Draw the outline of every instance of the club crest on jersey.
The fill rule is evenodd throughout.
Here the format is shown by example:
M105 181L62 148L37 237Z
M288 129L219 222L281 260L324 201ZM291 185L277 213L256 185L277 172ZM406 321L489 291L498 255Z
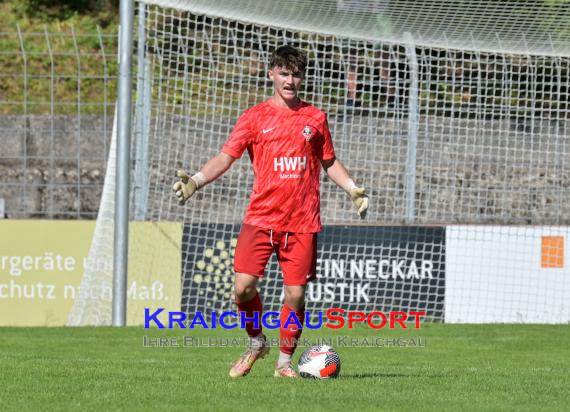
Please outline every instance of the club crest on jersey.
M302 131L303 136L304 136L306 141L309 142L312 137L313 133L313 132L309 126L305 126Z

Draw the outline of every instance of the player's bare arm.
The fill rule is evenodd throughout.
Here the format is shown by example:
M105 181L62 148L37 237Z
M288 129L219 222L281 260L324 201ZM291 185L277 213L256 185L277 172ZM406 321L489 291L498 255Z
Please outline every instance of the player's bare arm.
M173 190L180 204L183 205L196 191L210 182L214 181L222 175L229 169L236 159L226 153L220 152L220 153L208 161L199 172L192 176L188 175L185 170L179 169L176 174L179 179L173 186Z
M343 164L337 158L331 158L333 159L322 160L321 163L324 170L332 181L347 192L356 206L357 212L361 218L365 218L368 207L368 197L364 188L362 187L358 187L351 178Z

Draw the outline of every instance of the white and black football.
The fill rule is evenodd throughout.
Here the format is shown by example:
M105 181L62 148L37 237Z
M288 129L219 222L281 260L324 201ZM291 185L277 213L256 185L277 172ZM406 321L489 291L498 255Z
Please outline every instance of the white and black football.
M341 367L341 361L338 352L330 346L326 345L320 345L318 346L311 346L304 351L299 360L298 367L299 373L303 378L326 379L336 378L339 376Z

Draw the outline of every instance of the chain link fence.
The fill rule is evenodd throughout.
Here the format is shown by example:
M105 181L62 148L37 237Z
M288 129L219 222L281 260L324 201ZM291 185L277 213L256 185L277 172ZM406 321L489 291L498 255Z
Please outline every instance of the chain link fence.
M562 201L567 190L568 167L563 154L567 153L570 95L569 61L567 57L513 56L463 52L416 48L420 65L419 88L420 115L433 120L420 124L420 144L427 144L439 134L451 135L427 158L430 164L417 163L418 170L446 170L441 181L420 181L418 189L424 193L417 203L418 210L432 210L436 215L426 215L427 221L450 222L457 211L484 217L484 222L495 219L494 210L499 207L507 213L515 202L529 209L513 222L564 222L567 208ZM62 32L23 32L18 26L15 31L0 33L0 218L96 219L102 190L112 129L118 70L116 33L106 33L101 29L89 34L72 28ZM340 138L335 142L347 161L359 154L350 141L371 144L363 150L370 155L380 143L390 145L391 120L405 116L408 102L406 98L407 70L401 58L404 49L394 46L371 50L363 46L346 50L347 65L335 67L335 54L326 45L316 55L314 72L309 73L305 91L307 99L323 105L332 115L332 126L352 140ZM477 150L486 155L485 149L497 144L510 155L509 162L523 169L535 168L536 182L523 200L507 196L489 200L485 187L500 187L494 176L503 173L502 161L494 160L478 170L473 160L464 160L466 171L452 172L445 157L449 143L464 139L464 147L474 144L470 133L479 134L483 129L488 143L473 146L471 158ZM198 77L189 89L208 100L218 88L200 70L218 64L209 52L197 57L195 48L185 53ZM349 123L342 93L352 66L356 67L354 93L359 107L350 107L353 117ZM353 171L372 174L366 181L383 182L398 174L389 168L390 159L383 159L382 168ZM466 194L464 209L447 199L433 199L441 185ZM259 86L256 82L255 90L228 94L222 101L237 99L245 105L259 101ZM462 186L466 175L480 173L481 190ZM204 130L233 124L233 118L214 116ZM401 204L378 205L378 210L401 210ZM266 59L261 55L251 58L253 67L261 67ZM327 77L339 80L328 90L322 79ZM398 128L393 137L398 148L404 133ZM264 84L264 74L260 72L250 76ZM195 37L199 38L201 18L197 18ZM395 180L390 187L397 191L403 183ZM199 129L201 113L192 111ZM160 129L164 141L168 137L169 130ZM553 174L553 178L544 184L542 177ZM344 201L343 193L338 192L336 202ZM340 90L339 101L334 100L334 90ZM186 161L185 165L196 167L201 163ZM432 201L440 202L446 207L433 207ZM334 116L336 106L343 112ZM217 106L207 104L207 111ZM523 178L513 175L516 182ZM389 176L381 176L383 169ZM378 198L392 199L391 195Z
M112 129L118 67L116 34L106 34L99 27L96 33L82 33L73 28L64 32L22 32L18 26L15 32L0 32L0 204L3 217L65 219L95 218L99 205Z

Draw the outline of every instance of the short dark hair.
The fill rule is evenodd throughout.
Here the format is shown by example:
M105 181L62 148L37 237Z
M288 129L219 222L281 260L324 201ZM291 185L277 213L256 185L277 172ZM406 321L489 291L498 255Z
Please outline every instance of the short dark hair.
M272 55L270 62L270 68L277 67L284 67L290 70L297 70L304 72L307 66L308 62L306 53L301 50L289 45L284 45L275 49Z

